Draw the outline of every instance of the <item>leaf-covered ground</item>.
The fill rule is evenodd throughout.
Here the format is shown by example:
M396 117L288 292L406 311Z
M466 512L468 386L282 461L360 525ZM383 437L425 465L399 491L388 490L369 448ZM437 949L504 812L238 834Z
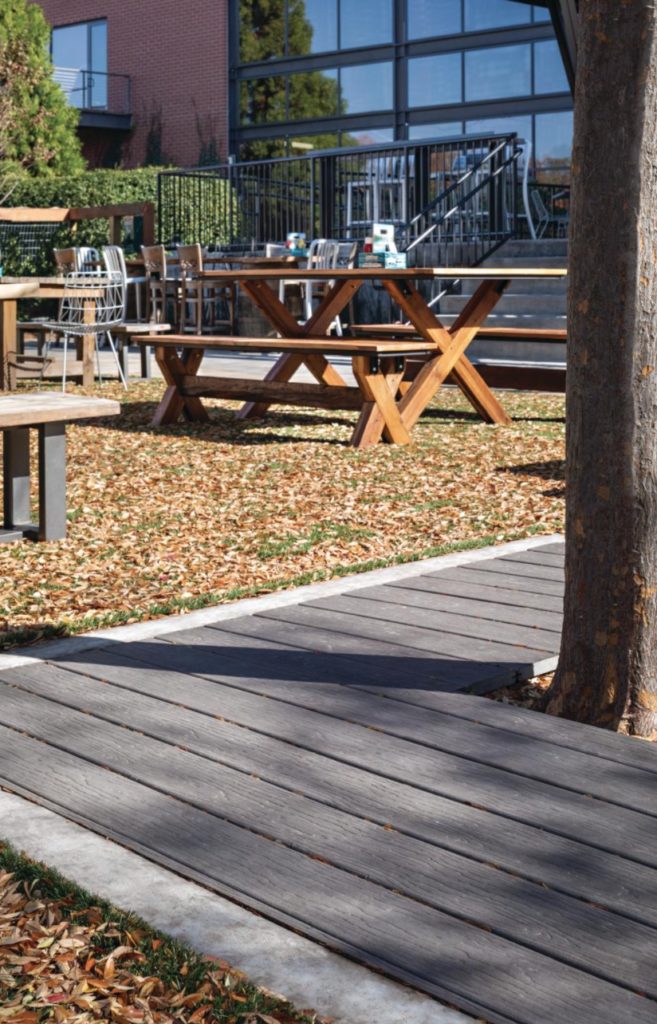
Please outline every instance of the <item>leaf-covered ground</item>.
M76 887L52 871L17 854L9 845L0 842L0 1024L94 1024L101 1021L116 1024L304 1024L325 1024L310 1010L296 1012L289 1004L249 983L243 975L222 961L210 960L151 928L135 916L126 914Z
M0 546L0 641L4 646L54 633L73 632L143 619L455 549L562 530L563 517L563 397L513 392L502 397L514 421L508 428L485 425L456 390L445 390L414 430L414 443L407 447L381 445L360 452L347 446L355 415L282 409L264 419L240 423L233 418L234 403L212 403L211 424L182 424L154 429L148 425L162 392L162 381L132 383L128 393L109 383L94 392L123 401L122 416L68 428L68 538L48 545L26 542Z

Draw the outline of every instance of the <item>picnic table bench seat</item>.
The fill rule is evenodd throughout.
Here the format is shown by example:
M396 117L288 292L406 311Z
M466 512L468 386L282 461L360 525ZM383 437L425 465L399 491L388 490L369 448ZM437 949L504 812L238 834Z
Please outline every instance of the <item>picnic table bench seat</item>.
M521 359L502 359L486 356L471 356L472 363L486 384L494 388L548 392L565 392L566 367L564 362L544 362ZM519 342L527 341L561 345L567 341L567 328L534 328L527 326L483 326L479 328L477 339ZM352 330L358 337L369 337L372 333L379 337L407 339L417 336L417 329L411 324L392 324L352 325ZM413 380L419 371L421 363L408 366L405 380Z
M66 536L66 492L65 429L68 422L115 415L121 411L117 401L47 392L0 395L0 430L3 435L3 507L4 529L0 531L0 542L15 541L27 537L43 540L60 540ZM39 523L31 523L29 433L30 428L38 429L38 446Z

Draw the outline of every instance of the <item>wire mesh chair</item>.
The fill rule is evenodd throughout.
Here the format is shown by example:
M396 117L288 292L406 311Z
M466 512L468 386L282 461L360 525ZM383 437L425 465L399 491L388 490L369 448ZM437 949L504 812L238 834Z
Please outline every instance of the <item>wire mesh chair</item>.
M127 383L110 330L120 325L125 318L125 286L120 272L108 271L102 277L96 272L76 272L67 274L57 320L46 322L46 326L55 334L61 334L64 340L62 390L66 389L68 339L94 335L98 377L102 384L98 335L102 333L107 337L116 365L119 377L127 390ZM48 356L48 345L44 354Z
M123 249L117 245L107 245L102 248L103 262L107 271L120 273L125 284L126 296L126 311L124 311L124 320L127 315L127 297L129 288L134 287L136 317L137 321L142 321L142 305L141 300L142 286L147 284L148 280L146 276L129 276L128 273Z

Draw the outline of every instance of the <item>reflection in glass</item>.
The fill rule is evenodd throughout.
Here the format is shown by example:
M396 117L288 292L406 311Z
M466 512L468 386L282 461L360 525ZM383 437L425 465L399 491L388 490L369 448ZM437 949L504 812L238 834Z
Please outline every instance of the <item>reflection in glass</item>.
M533 4L533 19L535 23L548 22L552 19L548 8Z
M414 140L437 138L446 138L457 137L461 135L463 130L463 126L461 121L455 121L451 122L443 122L418 125L410 125L408 131L409 139Z
M288 54L293 55L300 55L337 49L337 0L288 0Z
M572 110L535 115L535 133L536 137L535 154L536 178L543 182L565 183L569 182L572 142L573 120Z
M90 59L89 66L92 73L89 82L90 100L92 108L106 108L108 97L107 60L107 24L105 20L95 22L90 25Z
M461 102L462 98L461 69L461 54L456 52L409 59L408 64L408 86L410 107L421 106L444 105Z
M467 121L465 126L466 134L471 135L502 135L515 132L520 140L531 141L532 135L532 119L530 115L505 118L491 118Z
M555 39L534 43L534 49L535 71L534 92L538 94L569 91L569 86L560 51Z
M333 149L338 147L338 137L337 133L323 133L325 134L298 136L294 136L289 139L289 155L294 156L303 156L313 151L328 149Z
M341 133L341 146L345 147L354 146L365 146L393 142L393 128L377 128L375 129L359 129Z
M338 102L338 87L337 72L334 68L321 71L313 71L294 74L289 77L289 101L288 118L295 121L310 118L332 117L339 113Z
M244 125L269 123L286 120L286 80L284 76L268 76L270 77L250 79L240 82L240 122Z
M466 100L486 100L497 98L531 94L531 44L522 44L467 51L465 55L465 78Z
M408 38L413 39L456 34L461 32L461 0L408 0Z
M240 62L245 63L261 61L284 56L285 50L285 9L282 0L272 5L268 0L240 0L239 11L240 33Z
M341 97L344 113L350 113L391 109L393 104L393 70L391 62L379 62L370 64L341 68L340 73Z
M340 49L392 43L393 39L392 0L340 0Z
M465 31L476 31L529 23L531 18L531 6L527 4L508 0L465 0Z

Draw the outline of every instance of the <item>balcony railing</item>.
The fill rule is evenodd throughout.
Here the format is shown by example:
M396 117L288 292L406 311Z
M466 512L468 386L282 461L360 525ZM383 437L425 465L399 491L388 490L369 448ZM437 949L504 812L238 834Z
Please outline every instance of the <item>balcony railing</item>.
M131 115L131 80L129 75L94 71L74 68L55 67L53 77L63 90L70 104L84 112L105 113L116 115Z

